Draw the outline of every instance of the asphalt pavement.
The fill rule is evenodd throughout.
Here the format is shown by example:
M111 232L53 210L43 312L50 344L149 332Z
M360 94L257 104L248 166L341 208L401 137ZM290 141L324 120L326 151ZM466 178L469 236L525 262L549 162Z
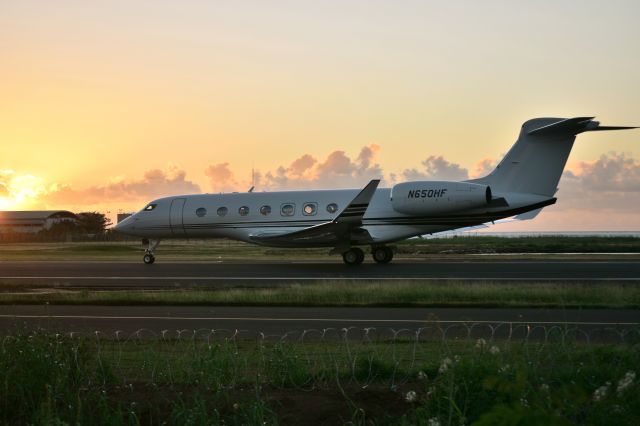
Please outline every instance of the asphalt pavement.
M215 262L209 263L161 262L151 265L123 262L18 262L0 262L0 292L3 285L47 286L96 289L105 288L119 289L172 288L179 286L227 287L232 286L261 286L277 285L284 282L310 282L322 280L449 280L572 281L640 281L640 262L634 261L512 261L399 261L384 265L368 263L357 266L351 266L329 261L303 262L270 261L260 262Z

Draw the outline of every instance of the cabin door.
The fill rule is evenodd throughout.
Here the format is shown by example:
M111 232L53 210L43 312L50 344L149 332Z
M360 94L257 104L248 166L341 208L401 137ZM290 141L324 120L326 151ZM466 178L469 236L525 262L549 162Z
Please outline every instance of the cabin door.
M178 198L172 200L170 210L170 224L172 235L177 236L185 236L186 234L184 229L183 220L183 212L186 199L184 198Z

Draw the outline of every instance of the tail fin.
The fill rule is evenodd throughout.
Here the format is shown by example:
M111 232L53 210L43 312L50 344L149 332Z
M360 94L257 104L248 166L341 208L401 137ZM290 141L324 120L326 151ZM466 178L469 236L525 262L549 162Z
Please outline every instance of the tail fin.
M536 194L551 197L555 194L558 184L577 134L590 131L631 129L636 127L602 126L591 117L577 117L568 119L558 118L535 118L524 123L517 141L498 165L495 170L485 177L473 180L473 182L489 185L496 194L511 192Z

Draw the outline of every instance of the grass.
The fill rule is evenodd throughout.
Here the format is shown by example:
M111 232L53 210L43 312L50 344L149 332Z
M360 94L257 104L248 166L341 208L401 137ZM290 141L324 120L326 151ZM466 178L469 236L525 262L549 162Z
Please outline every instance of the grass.
M366 282L345 280L341 281L307 283L265 288L223 288L218 290L180 289L169 291L65 291L32 292L19 286L13 287L13 293L7 291L0 293L0 304L44 304L121 305L207 305L230 306L374 306L403 307L528 307L561 308L619 308L640 309L640 287L637 282L521 282L417 281L393 282L377 281Z
M482 236L456 236L458 237L422 240L418 239L408 240L395 245L397 256L405 258L450 258L458 256L487 255L537 254L541 253L554 254L563 253L567 256L572 256L576 253L587 254L592 258L610 257L601 253L627 253L626 258L640 259L640 237L600 237L544 236L509 238ZM156 254L165 261L206 260L272 259L327 259L328 249L274 249L228 240L168 240L162 242ZM142 244L135 242L74 242L70 243L0 243L0 260L6 261L15 260L29 261L44 260L97 260L108 261L123 260L138 261L143 251Z
M281 341L238 341L209 334L178 339L137 340L133 339L76 338L44 331L17 331L11 335L0 336L0 423L47 425L80 424L115 425L162 424L188 425L203 424L251 425L256 424L383 424L390 425L479 424L571 424L634 425L640 421L640 388L636 374L640 359L637 339L618 345L579 344L563 331L546 342L417 339L399 338L390 341L346 340L290 343Z

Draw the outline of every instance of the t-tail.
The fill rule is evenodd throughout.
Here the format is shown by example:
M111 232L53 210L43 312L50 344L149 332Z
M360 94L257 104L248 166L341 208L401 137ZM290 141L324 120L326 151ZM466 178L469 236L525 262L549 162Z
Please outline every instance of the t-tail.
M489 185L495 194L505 194L509 193L532 194L549 197L553 197L557 190L558 184L577 134L593 131L633 129L638 127L618 126L602 126L591 117L576 117L574 118L537 118L526 121L522 126L518 139L493 172L484 177L472 180L471 182Z

